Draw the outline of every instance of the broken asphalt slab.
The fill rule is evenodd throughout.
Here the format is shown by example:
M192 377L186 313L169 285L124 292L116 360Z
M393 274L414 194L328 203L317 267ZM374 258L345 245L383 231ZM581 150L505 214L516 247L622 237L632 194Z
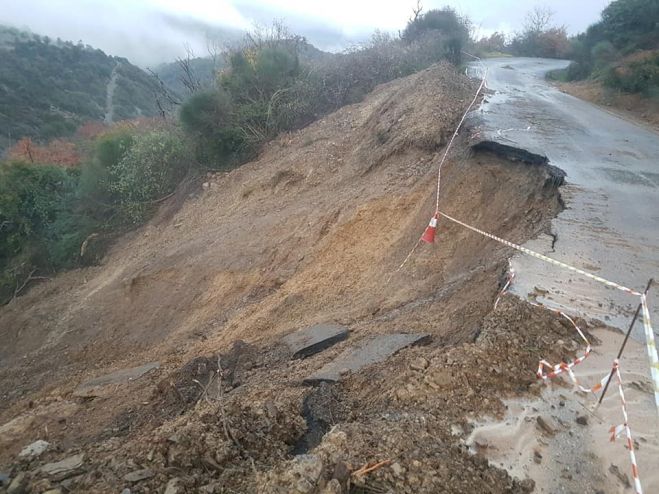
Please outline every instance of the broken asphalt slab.
M304 384L314 384L322 382L338 382L346 372L355 372L369 365L384 361L399 351L410 346L429 343L430 335L426 334L413 334L395 333L376 336L367 340L355 347L349 348L319 370L304 380Z
M152 370L160 368L160 362L151 362L138 367L123 369L98 377L80 384L73 392L73 396L85 398L90 398L104 395L108 393L107 386L114 385L123 384L141 377Z
M320 352L341 341L345 340L349 336L349 331L347 327L339 325L326 323L308 327L285 336L282 340L291 352L291 359L300 359L305 358Z

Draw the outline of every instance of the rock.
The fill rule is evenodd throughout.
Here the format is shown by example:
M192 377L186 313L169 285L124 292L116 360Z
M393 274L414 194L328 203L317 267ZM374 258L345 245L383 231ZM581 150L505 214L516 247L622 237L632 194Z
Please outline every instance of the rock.
M26 476L25 472L19 472L13 479L9 485L7 489L7 494L23 494L26 490L28 480Z
M534 462L538 464L540 464L542 460L542 455L538 450L534 450L533 459Z
M537 425L541 430L549 435L554 435L559 429L558 425L551 418L547 416L537 416Z
M58 488L54 489L51 489L44 492L43 494L62 494L62 490Z
M427 334L413 334L396 333L375 336L364 341L359 345L346 350L318 371L303 381L308 384L316 384L323 381L336 382L342 378L342 370L347 369L352 372L357 371L366 366L383 361L403 349L413 345L427 343L431 336Z
M22 449L18 456L21 458L36 458L38 457L47 450L50 444L46 441L42 440L38 440L28 445Z
M321 492L321 494L343 494L343 489L341 486L340 482L336 479L332 479L325 487Z
M85 454L81 453L67 458L58 462L48 463L41 467L42 472L50 476L61 478L65 478L75 473L83 465Z
M82 383L74 390L73 395L77 397L87 398L91 398L99 396L104 396L111 393L114 388L110 388L111 385L123 384L141 377L152 370L160 368L160 362L151 362L138 367L119 370Z
M584 426L588 425L588 420L587 416L577 416L576 421L579 425L583 425Z
M403 475L405 471L403 467L397 462L394 462L390 467L395 476L400 477Z
M10 481L10 479L9 475L3 472L0 472L0 487L4 487L8 485Z
M303 329L283 337L282 342L288 347L292 354L292 359L298 359L305 358L320 352L341 341L345 340L349 334L348 328L344 326L333 324L318 324Z
M121 494L131 494L131 490L128 488L124 488L121 492Z
M410 365L411 369L419 371L422 371L428 368L429 364L428 360L423 357L416 357L418 358L414 359Z
M124 480L128 482L134 483L150 478L154 476L153 470L146 468L148 469L143 469L134 471L125 475Z
M170 479L167 484L166 487L164 494L180 494L182 491L181 480L177 477Z
M210 182L205 182L203 183L202 184L202 188L207 190L208 189L210 188Z

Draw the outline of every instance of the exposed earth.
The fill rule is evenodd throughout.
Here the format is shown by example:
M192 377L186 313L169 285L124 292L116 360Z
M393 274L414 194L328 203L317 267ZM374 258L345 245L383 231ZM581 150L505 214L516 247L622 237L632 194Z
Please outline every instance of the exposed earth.
M435 245L421 244L400 269L433 213L437 159L474 94L476 84L447 65L440 65L379 87L361 103L346 107L304 129L272 141L256 160L228 173L211 174L193 192L183 187L148 225L120 239L99 266L72 271L35 287L0 310L0 482L8 492L245 493L531 492L536 487L532 478L514 477L467 443L477 420L505 418L507 400L539 400L543 387L534 376L540 357L556 362L573 358L581 345L572 327L554 313L507 295L492 309L505 277L511 250L442 220ZM564 207L558 191L563 176L545 163L509 159L471 147L465 130L442 173L441 210L520 244L550 231L551 221ZM338 357L383 341L379 338L396 334L424 336L395 338L406 343L363 367L341 368L332 380L307 379ZM334 344L316 346L313 354L299 353L286 335L318 323L333 323ZM611 493L621 481L596 456L590 459L581 482ZM620 472L628 471L624 448L620 444ZM591 331L603 322L578 320ZM567 400L586 401L566 388ZM532 420L550 420L531 410Z

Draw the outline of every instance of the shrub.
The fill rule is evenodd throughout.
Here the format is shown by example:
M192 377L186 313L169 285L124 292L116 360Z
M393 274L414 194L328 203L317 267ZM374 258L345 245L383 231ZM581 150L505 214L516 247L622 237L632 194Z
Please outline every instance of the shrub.
M641 93L647 96L651 96L656 93L659 83L659 54L640 60L632 62L626 65L621 65L611 68L603 81L607 86L631 93Z
M118 202L119 210L124 219L131 223L137 223L143 220L155 202L172 191L188 171L189 167L185 146L180 136L175 132L164 130L155 130L135 137L131 146L116 163L108 168L108 189L115 197Z
M0 257L0 301L6 301L13 296L14 290L34 269L49 272L70 265L72 241L86 234L77 225L71 206L74 199L79 174L76 170L44 165L35 165L18 162L0 164Z

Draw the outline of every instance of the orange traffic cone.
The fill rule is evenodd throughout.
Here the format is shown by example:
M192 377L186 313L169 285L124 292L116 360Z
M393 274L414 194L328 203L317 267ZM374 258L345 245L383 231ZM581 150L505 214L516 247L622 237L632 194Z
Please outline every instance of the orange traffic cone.
M436 213L431 219L420 240L427 243L434 243L436 232L438 220L438 214Z

